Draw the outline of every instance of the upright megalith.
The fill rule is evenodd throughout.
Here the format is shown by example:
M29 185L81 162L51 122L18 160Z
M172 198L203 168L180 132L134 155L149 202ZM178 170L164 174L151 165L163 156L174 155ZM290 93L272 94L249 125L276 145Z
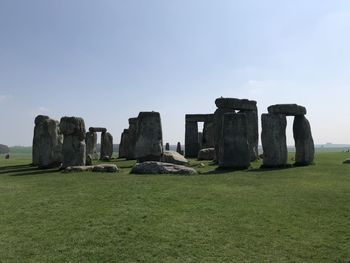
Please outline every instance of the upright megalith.
M70 166L84 166L86 161L86 152L85 135L86 137L85 128L85 124L83 119L79 117L62 117L59 126L61 131L64 136L63 144L62 149L63 160L62 165L62 169Z
M219 167L223 168L244 169L250 167L250 153L248 141L247 128L247 118L245 114L239 113L225 113L223 117L222 130L222 136L219 155L218 160Z
M257 111L249 110L242 110L238 112L246 115L247 121L247 132L248 140L249 144L250 156L251 161L254 161L258 159L258 144L259 140L258 123L258 115Z
M198 125L197 121L187 121L186 119L185 136L185 156L188 157L196 157L200 148L198 134Z
M176 151L177 152L182 155L183 155L183 151L181 145L180 141L179 143L178 141Z
M102 132L101 137L101 148L100 159L102 160L111 159L113 154L113 136L108 132Z
M124 129L121 135L121 138L119 148L119 153L118 158L126 158L128 155L128 151L129 129Z
M168 143L166 143L165 148L166 151L169 151L170 149L170 144Z
M97 146L97 134L98 133L89 131L89 132L86 133L85 144L86 142L86 156L90 156L88 157L92 160L94 160L98 159Z
M59 166L62 161L62 152L63 136L60 130L58 121L51 119L47 116L39 115L35 118L35 124L33 140L32 155L32 161L34 165L44 168L48 167Z
M137 138L135 148L135 156L138 162L151 161L160 161L163 150L162 131L161 120L159 112L140 112L137 119Z
M205 121L203 127L202 145L201 149L209 148L214 148L215 143L214 142L214 123L211 121Z
M293 124L293 134L295 142L296 153L295 154L295 165L308 165L313 163L315 150L314 147L314 143L309 122L304 115L299 115L295 116Z
M287 164L287 160L288 154L286 140L286 128L287 122L285 114L272 114L262 114L261 120L262 122L262 133L261 135L263 151L263 167L282 167Z
M129 128L127 150L127 154L126 158L130 160L136 159L135 158L135 149L137 138L137 131L138 119L136 118L129 118L128 123L129 121Z
M224 114L229 113L241 113L246 115L247 127L247 133L250 155L250 160L253 161L258 158L258 153L257 149L259 136L258 133L258 125L257 106L257 102L253 100L242 99L234 98L222 98L222 97L215 100L215 102L217 109L214 114L214 143L216 154L216 156L219 156L221 142L222 138L223 120Z

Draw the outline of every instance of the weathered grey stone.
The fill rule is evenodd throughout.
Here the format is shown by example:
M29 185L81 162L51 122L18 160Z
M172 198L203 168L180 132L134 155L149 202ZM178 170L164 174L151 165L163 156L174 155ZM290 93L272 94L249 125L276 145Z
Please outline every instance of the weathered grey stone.
M218 108L222 108L240 110L251 110L256 111L257 109L257 105L256 107L257 102L252 100L243 99L233 98L219 98L215 100L215 103Z
M138 163L132 168L131 173L136 174L169 174L188 175L192 175L197 174L196 170L193 169L182 165L178 165L174 164L166 163L151 161L150 161L142 163Z
M192 122L212 122L213 120L214 115L212 114L186 114L185 117L186 123L187 121Z
M160 161L161 156L163 151L162 132L161 120L159 112L140 112L138 116L137 131L137 139L135 147L135 156L138 162L151 161Z
M215 148L203 148L205 149L201 149L198 154L198 160L212 160L216 159L215 150Z
M63 144L62 149L63 160L62 165L62 169L70 166L84 166L86 161L85 127L84 119L77 117L62 117L60 123L60 129L64 136Z
M94 166L88 165L90 166L69 166L62 170L63 173L76 172L83 172L92 171Z
M177 144L177 150L176 148L177 153L181 154L182 155L183 155L183 151L181 147L181 143L179 141Z
M211 120L211 122L204 122L203 131L202 143L202 147L200 147L204 149L207 148L213 148L215 147L214 136L214 124Z
M287 116L292 116L305 115L307 112L305 107L295 104L277 104L268 107L268 113L279 114L283 114Z
M127 159L131 160L135 159L135 149L137 138L137 118L131 118L127 121L129 121L129 129L128 140L127 155Z
M101 148L100 159L102 160L106 158L107 157L112 158L113 152L113 136L108 132L103 132L101 135Z
M85 165L89 166L92 165L92 161L93 159L92 155L88 154L86 156L86 160Z
M296 151L295 156L295 165L308 165L313 163L315 150L314 146L314 142L312 137L311 128L309 122L304 115L294 116L293 129L293 134L295 142Z
M92 171L95 172L103 172L114 173L119 171L118 167L114 164L101 164L97 165L93 166L93 167Z
M200 149L198 134L198 124L195 120L195 122L191 121L186 121L185 134L185 156L189 158L192 158L197 156L198 152Z
M91 157L92 160L96 160L98 159L97 146L97 133L95 132L90 132L90 131L86 133L85 144L86 142L86 155Z
M222 138L220 148L218 161L219 167L224 168L244 169L250 167L250 155L247 132L247 119L246 114L240 113L225 113L223 119L223 123Z
M102 127L90 127L89 130L91 132L99 132L103 133L107 132L107 129Z
M214 128L214 146L216 153L216 157L220 156L219 155L220 147L222 138L223 122L223 117L225 113L235 113L235 111L234 109L226 108L220 108L216 110L214 114L214 122L213 120Z
M258 123L258 116L257 111L241 111L238 113L243 113L246 115L247 121L247 133L249 146L250 154L250 161L254 161L258 159L258 144L259 140Z
M170 146L169 143L166 143L165 148L166 151L169 151L170 150Z
M62 153L63 135L61 134L58 121L51 119L47 116L40 115L35 118L35 124L33 140L32 155L32 161L34 165L44 168L52 167L61 165L62 159Z
M202 132L198 132L198 138L199 150L202 149L203 134Z
M174 151L164 151L162 155L161 160L162 162L175 164L184 165L188 164L188 160L182 155Z
M103 172L114 173L119 171L118 167L114 164L101 164L97 165L81 166L70 166L61 171L65 173L74 172L86 172L90 171L95 172Z
M286 142L286 127L287 123L286 116L282 114L262 114L262 133L261 135L263 151L263 167L279 167L287 165L287 160L288 154Z
M122 135L121 134L121 139L119 147L119 153L118 157L121 158L127 158L128 154L128 143L129 143L128 139L129 135L129 131L128 129L124 129Z

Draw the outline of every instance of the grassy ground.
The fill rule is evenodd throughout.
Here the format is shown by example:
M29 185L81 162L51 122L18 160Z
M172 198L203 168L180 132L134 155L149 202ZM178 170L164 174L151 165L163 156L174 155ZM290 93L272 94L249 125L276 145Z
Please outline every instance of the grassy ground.
M350 165L343 165L341 161L350 157L350 153L318 153L315 166L276 170L258 170L259 163L254 163L253 168L247 171L233 172L219 172L208 161L203 168L194 161L190 163L202 173L195 176L144 176L127 174L134 162L121 160L116 163L123 170L118 174L79 173L65 174L52 170L41 171L29 166L30 159L19 156L9 160L0 159L0 262L350 262Z

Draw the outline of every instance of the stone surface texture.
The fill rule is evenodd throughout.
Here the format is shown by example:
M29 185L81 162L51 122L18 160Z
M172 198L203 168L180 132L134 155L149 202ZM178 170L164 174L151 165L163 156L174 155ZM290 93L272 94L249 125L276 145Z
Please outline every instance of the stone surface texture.
M62 169L70 166L84 166L86 162L86 149L85 138L86 134L85 129L85 124L83 119L78 117L62 117L59 126L61 131L64 136L62 151L63 158L62 165Z
M52 167L61 165L62 159L62 152L63 136L60 130L58 121L51 119L47 116L40 115L35 118L35 124L33 140L32 151L32 161L33 165L38 166L44 168Z
M136 174L167 174L188 175L192 175L197 174L196 170L193 169L182 165L178 165L174 164L166 163L151 161L147 161L149 162L138 163L132 168L131 173Z
M160 114L157 112L140 112L138 116L137 129L137 138L135 148L135 157L138 162L151 161L160 161L163 151L162 130Z
M215 148L203 148L205 149L201 149L198 154L198 160L215 160L216 158L215 152Z
M175 151L164 151L161 158L161 162L170 163L175 164L184 165L188 164L188 160L182 155L178 153Z
M222 137L219 154L218 161L219 167L223 168L244 169L250 167L250 155L247 132L247 118L245 114L241 113L228 113L224 114L223 123Z
M127 156L126 158L130 160L136 159L135 158L135 149L137 137L137 118L131 118L127 121L129 121L129 126L128 131L129 129L128 137Z
M295 104L275 104L277 105L272 105L268 107L268 113L275 114L283 114L287 116L292 116L305 115L307 112L305 107Z
M129 129L124 129L121 135L121 138L119 148L119 153L118 157L121 158L127 158L128 154L128 146L129 140L128 142L129 136Z
M315 152L314 143L309 122L304 115L295 116L293 124L293 134L295 142L296 151L295 156L295 165L307 165L312 164L314 160L314 156Z
M102 160L107 159L111 159L113 154L113 136L108 132L103 132L101 135L101 148L100 159Z
M86 142L86 153L87 157L88 155L93 159L91 160L96 160L98 159L97 146L97 133L95 132L90 132L90 131L86 133L85 144Z
M287 122L285 114L263 114L261 119L262 123L262 133L261 135L263 151L263 167L281 167L287 165L287 160L288 154L286 140L286 128Z

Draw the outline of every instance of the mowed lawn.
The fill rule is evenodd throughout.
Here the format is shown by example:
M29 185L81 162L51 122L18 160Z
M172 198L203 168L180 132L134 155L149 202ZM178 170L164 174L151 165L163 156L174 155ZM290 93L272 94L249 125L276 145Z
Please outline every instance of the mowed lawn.
M115 161L122 171L117 174L85 173L64 174L54 170L41 171L29 166L30 160L20 157L9 160L0 159L0 262L345 262L350 262L350 165L341 164L343 160L350 157L350 153L317 153L316 165L279 170L258 170L260 163L254 163L252 169L238 172L218 171L207 161L203 167L193 160L190 164L202 173L195 176L128 175L133 162L128 161Z

